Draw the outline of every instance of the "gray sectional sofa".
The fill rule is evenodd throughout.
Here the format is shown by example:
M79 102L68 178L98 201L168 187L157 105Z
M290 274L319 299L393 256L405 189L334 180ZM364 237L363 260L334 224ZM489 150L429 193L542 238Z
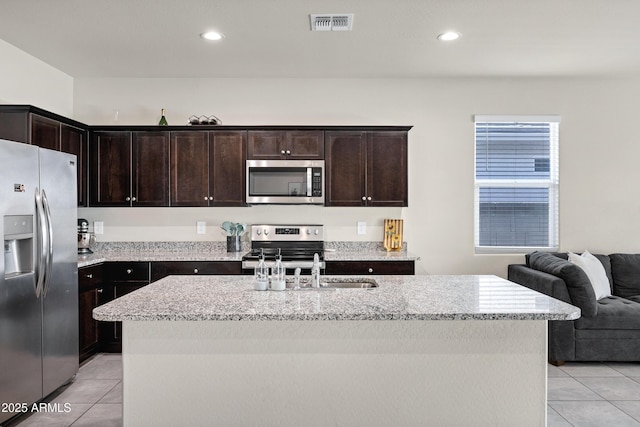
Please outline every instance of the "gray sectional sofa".
M568 261L568 253L534 252L526 256L526 265L508 265L508 279L512 281L581 308L581 318L574 321L549 321L549 362L560 365L567 361L640 361L640 254L626 254L594 255L602 263L611 287L612 295L597 300L589 279L582 269Z

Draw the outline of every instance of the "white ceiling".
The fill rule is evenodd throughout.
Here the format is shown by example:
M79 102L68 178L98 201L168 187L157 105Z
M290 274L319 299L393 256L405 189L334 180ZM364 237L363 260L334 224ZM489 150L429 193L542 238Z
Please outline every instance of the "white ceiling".
M436 76L603 76L640 74L640 0L147 0L3 0L0 4L0 38L74 77L399 77L404 78ZM310 13L355 13L353 32L310 32ZM451 28L464 34L459 41L446 43L435 40L438 34ZM208 29L218 29L227 36L220 42L205 42L198 35Z

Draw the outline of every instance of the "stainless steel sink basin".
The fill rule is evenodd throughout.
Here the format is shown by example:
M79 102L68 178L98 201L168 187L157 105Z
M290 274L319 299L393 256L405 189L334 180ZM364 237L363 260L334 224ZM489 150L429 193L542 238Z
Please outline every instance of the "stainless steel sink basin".
M359 279L349 280L342 279L336 280L326 280L320 283L320 288L311 288L308 283L300 283L300 290L325 290L348 289L373 289L378 287L377 281L370 279L365 279L357 278ZM288 290L293 290L294 284L292 281L287 281L286 286Z

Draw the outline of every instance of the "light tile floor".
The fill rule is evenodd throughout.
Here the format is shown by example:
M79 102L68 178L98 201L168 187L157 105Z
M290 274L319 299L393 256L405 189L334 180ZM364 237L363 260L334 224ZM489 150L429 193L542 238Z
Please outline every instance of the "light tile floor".
M548 427L573 427L631 426L640 427L640 363L568 363L560 367L548 365Z
M548 366L548 427L629 426L640 427L640 363L568 363L562 367ZM122 377L121 356L117 354L99 354L82 364L74 382L48 398L50 403L70 404L71 412L47 413L34 413L10 423L7 427L65 427L70 426L113 427L122 425Z
M7 427L66 427L70 426L113 427L122 426L122 359L120 354L108 354L104 353L96 355L82 364L73 383L64 387L47 398L46 402L60 405L52 405L53 408L60 408L59 412L36 412L20 418L10 423ZM70 408L69 412L64 411L66 407Z

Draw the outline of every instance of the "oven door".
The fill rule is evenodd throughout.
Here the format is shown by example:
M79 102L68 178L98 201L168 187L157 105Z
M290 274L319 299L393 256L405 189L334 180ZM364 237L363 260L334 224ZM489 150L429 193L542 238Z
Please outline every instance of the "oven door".
M246 204L324 204L324 161L296 160L246 160Z

